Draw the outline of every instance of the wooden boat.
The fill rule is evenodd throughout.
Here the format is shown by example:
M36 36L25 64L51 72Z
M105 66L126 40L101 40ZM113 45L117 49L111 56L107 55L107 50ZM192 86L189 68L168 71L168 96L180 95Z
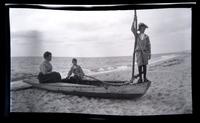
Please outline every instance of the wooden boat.
M124 81L120 81L116 82L115 81L116 85L112 84L109 84L105 86L100 86L85 84L76 84L64 82L50 83L39 83L37 79L31 79L27 80L24 80L23 82L31 85L36 88L43 89L50 91L61 92L67 94L74 95L91 97L104 98L114 98L127 99L140 97L144 95L150 86L151 82L146 82L134 84L121 84L125 82ZM106 82L111 83L111 81L104 81ZM88 79L88 82L96 82L94 81L89 81ZM119 84L117 85L117 82Z

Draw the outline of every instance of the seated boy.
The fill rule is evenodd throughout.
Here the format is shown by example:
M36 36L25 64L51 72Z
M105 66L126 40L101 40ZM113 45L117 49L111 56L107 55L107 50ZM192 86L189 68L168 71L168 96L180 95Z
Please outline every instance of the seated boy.
M67 75L66 79L69 79L73 82L77 82L81 81L84 77L85 74L84 73L82 69L77 63L77 59L73 58L72 61L73 65L70 70L69 69L68 76ZM73 72L74 76L70 77L72 74Z

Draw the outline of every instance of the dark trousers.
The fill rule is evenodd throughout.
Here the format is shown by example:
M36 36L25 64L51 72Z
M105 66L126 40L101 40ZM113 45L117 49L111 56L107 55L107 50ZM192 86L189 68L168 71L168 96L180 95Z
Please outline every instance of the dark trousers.
M146 78L147 66L145 65L140 65L142 66L138 66L139 76L139 77L142 81L142 72L143 74L144 81Z
M79 76L75 75L71 77L70 77L69 81L72 83L80 83L82 80Z
M51 83L60 82L61 81L61 77L60 73L56 72L52 72L48 74L45 74L45 75L40 72L38 76L38 79L40 83Z

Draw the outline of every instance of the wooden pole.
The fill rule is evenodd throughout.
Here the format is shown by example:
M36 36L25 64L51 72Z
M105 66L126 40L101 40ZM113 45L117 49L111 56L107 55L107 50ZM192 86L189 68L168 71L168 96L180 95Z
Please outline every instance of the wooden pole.
M134 15L135 27L135 31L134 36L135 34L135 40L134 49L133 56L132 69L132 75L131 82L133 82L135 78L134 74L135 68L135 51L137 43L137 14L135 9L134 11ZM134 23L133 22L133 24L134 24ZM133 25L132 24L132 26L133 26Z

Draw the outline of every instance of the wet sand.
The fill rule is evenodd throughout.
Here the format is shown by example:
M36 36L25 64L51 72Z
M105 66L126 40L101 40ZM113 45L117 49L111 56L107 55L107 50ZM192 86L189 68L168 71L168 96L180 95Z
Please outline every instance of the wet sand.
M43 90L35 89L29 89L17 91L11 91L11 112L54 112L75 113L113 115L154 115L177 114L188 114L192 113L191 75L191 54L186 53L177 57L164 61L152 65L148 67L148 77L152 82L151 86L147 92L143 97L137 99L129 100L119 100L107 99L93 98L81 97L52 92ZM95 75L96 78L103 80L129 80L131 76L131 69L125 70L112 72L103 74Z

